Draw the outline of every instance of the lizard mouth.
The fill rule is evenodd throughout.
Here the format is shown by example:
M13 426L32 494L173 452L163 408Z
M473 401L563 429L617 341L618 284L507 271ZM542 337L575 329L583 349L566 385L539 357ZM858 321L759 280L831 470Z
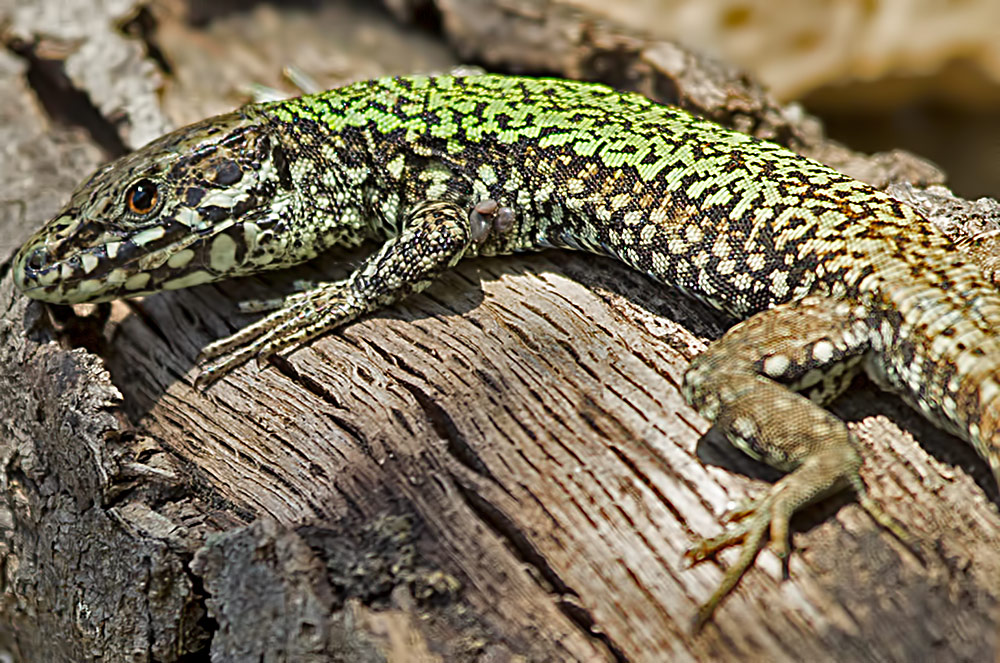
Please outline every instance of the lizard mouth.
M138 296L162 289L177 289L217 280L220 276L210 269L199 269L193 246L206 237L186 235L155 247L135 245L127 240L102 243L60 258L44 238L26 244L16 255L13 265L13 278L16 285L26 296L53 304L74 304L86 302L102 302L117 298Z
M107 265L107 245L97 246L63 259L52 259L49 249L43 244L24 247L15 259L13 275L16 286L29 297L54 304L74 304L84 302L101 302L120 296L119 291L123 290L131 277L127 276L125 269L101 269L101 265Z
M55 258L46 241L42 240L25 244L16 255L13 264L13 278L17 288L30 297L53 303L72 303L72 293L79 278L73 277L84 273L81 258L79 254L63 260Z

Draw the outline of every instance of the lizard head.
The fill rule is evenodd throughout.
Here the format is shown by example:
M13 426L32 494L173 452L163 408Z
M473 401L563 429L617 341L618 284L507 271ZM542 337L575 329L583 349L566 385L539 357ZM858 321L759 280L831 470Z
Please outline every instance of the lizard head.
M13 261L14 283L32 298L59 304L102 301L194 285L244 273L241 267L250 261L266 264L266 256L254 255L263 242L259 241L284 214L283 206L291 204L288 187L282 187L282 179L288 177L282 151L268 135L267 122L246 108L177 130L99 169L75 191L66 207L23 245Z

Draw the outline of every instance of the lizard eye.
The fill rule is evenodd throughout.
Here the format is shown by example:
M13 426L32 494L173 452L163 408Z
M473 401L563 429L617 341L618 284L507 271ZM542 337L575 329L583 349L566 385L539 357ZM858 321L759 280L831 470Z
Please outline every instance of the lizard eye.
M138 215L145 215L150 213L156 205L159 199L159 193L157 185L148 179L144 178L137 181L130 186L126 194L125 200L129 211Z

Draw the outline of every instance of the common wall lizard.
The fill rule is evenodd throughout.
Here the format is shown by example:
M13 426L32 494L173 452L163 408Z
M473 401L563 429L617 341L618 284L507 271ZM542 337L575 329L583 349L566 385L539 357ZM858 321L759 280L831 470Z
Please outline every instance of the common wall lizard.
M742 541L742 554L695 618L701 625L747 570L769 535L781 557L788 557L788 518L798 509L842 488L854 488L864 509L906 542L908 534L869 499L858 473L861 463L856 441L843 422L823 408L862 368L882 387L896 392L935 424L970 441L1000 479L1000 297L979 271L912 209L860 182L791 152L629 93L580 82L485 75L389 78L363 82L319 94L243 108L178 130L100 169L75 192L66 208L22 247L14 262L14 281L30 297L58 304L105 300L185 287L295 265L336 246L356 246L371 238L383 244L346 280L312 285L279 301L247 303L246 310L271 310L263 319L206 348L202 382L210 381L255 356L264 358L421 290L462 258L562 247L612 256L743 321L692 362L682 387L686 398L744 452L790 473L744 511L723 535L696 544L688 556L697 561Z

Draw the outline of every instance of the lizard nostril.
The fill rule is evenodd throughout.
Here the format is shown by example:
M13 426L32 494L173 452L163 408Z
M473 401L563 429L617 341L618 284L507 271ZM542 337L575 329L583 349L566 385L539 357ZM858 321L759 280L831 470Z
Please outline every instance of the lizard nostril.
M25 264L27 268L38 271L37 270L42 270L48 261L48 250L43 246L31 251Z

